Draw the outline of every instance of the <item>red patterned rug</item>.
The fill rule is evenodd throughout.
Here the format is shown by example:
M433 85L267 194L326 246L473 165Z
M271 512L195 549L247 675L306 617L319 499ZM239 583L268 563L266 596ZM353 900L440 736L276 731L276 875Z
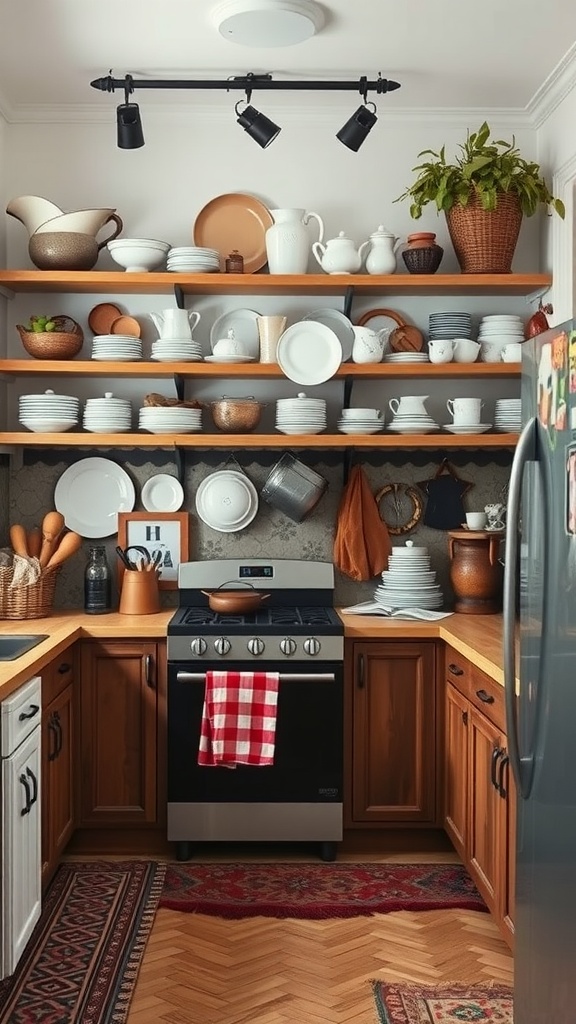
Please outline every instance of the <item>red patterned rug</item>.
M459 865L418 864L340 863L281 863L233 863L172 864L168 866L160 903L160 907L229 918L243 918L257 916L312 919L353 917L402 910L417 911L454 908L483 911L488 910L465 868Z
M471 985L450 983L434 986L388 983L373 981L373 987L380 1024L464 1024L464 1022L498 1024L513 1024L513 992L510 987L496 983Z
M152 925L164 878L165 865L147 862L91 862L87 863L66 863L60 866L44 900L42 914L15 974L0 984L0 1024L124 1024L147 940Z

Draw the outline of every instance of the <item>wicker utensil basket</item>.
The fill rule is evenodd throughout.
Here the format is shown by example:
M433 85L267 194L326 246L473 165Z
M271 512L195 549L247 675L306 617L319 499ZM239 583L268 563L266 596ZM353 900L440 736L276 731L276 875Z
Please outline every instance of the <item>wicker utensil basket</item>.
M78 323L70 317L64 316L56 316L52 318L56 325L56 330L48 332L35 332L27 330L23 325L16 325L24 348L34 358L52 360L64 360L71 359L80 352L84 338L82 329Z
M20 584L13 587L9 587L13 577L13 567L0 567L0 619L30 619L46 617L51 614L57 578L60 570L60 566L44 569L38 581L29 585Z
M522 213L517 196L509 193L498 193L497 208L491 211L483 210L477 196L472 195L466 208L457 204L445 213L451 239L462 273L483 274L503 274L511 272L512 262L522 221Z

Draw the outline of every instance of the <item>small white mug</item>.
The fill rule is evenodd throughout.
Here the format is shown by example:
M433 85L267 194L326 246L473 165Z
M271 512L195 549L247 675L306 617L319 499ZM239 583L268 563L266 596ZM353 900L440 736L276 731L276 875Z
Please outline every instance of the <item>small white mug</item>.
M444 363L453 360L453 343L451 339L433 339L428 342L429 356L431 362L436 363Z
M483 403L480 398L457 398L453 400L447 400L446 405L450 414L452 415L454 424L466 425L479 424Z
M470 512L466 514L466 523L469 529L474 530L481 530L485 528L487 523L487 514L484 512Z

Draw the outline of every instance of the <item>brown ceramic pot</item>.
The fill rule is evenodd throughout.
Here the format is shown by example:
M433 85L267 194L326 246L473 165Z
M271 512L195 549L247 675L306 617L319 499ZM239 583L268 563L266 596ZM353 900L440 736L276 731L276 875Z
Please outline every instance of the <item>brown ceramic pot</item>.
M462 531L449 531L450 577L456 600L455 599L454 611L475 614L488 614L500 612L502 604L503 569L500 559L500 550L502 534L493 534L483 531Z
M422 248L426 248L434 245L436 237L436 233L426 232L421 232L419 233L413 233L407 236L407 245L409 249Z
M30 237L28 249L31 261L41 270L91 270L97 262L99 250L98 244L93 236L81 233L56 231L34 234Z

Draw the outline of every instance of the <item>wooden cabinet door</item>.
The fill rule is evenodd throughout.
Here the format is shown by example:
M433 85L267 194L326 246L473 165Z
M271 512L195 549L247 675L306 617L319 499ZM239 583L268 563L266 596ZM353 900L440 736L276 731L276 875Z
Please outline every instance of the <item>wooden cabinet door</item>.
M60 856L74 831L74 793L73 730L74 721L73 708L73 686L68 684L43 711L42 738L43 783L42 794L42 880L44 888L58 866Z
M468 835L467 825L468 809L468 778L469 702L455 687L447 682L446 688L445 721L444 801L444 826L451 840L462 859L466 858Z
M493 783L498 769L498 761L504 753L505 739L500 731L482 714L470 705L469 718L469 825L468 846L469 864L476 883L488 905L497 917L502 883L502 865L506 863L506 847L507 839L503 826L503 801Z
M81 826L155 824L157 820L157 715L158 645L152 642L103 641L83 643L81 658L80 723L81 783L79 822Z
M384 642L379 641L353 644L352 749L352 819L353 823L434 822L436 813L436 705L435 644L425 642Z

